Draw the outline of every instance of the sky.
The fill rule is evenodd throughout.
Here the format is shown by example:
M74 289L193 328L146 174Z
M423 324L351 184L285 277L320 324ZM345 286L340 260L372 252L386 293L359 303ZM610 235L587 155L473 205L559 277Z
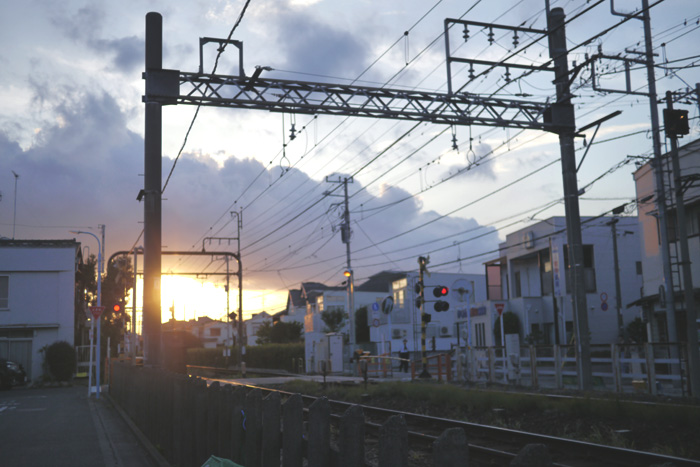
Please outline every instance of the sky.
M284 114L255 110L201 108L193 124L196 107L182 105L163 108L163 248L194 252L203 248L236 251L236 240L207 241L207 237L232 238L240 237L244 282L244 317L263 310L274 313L285 307L287 292L306 280L341 286L347 253L340 237L342 178L353 176L348 186L351 227L351 261L357 283L382 270L415 270L418 255L430 255L432 269L447 272L483 272L483 262L496 257L498 244L509 233L564 212L558 137L542 132L477 126L453 128L432 124L388 120ZM199 37L227 38L244 6L244 0L150 1L29 1L0 3L0 237L27 239L72 239L69 229L96 232L99 224L106 225L106 255L142 244L143 206L135 197L143 186L144 70L145 15L151 10L163 14L164 68L196 73L199 66ZM232 38L244 42L244 70L249 76L257 65L272 68L263 77L302 81L446 92L444 18L546 29L545 0L397 0L340 2L329 0L251 0ZM578 128L620 109L623 113L602 125L592 146L593 128L576 140L577 160L589 149L578 173L582 216L599 215L635 198L632 172L652 154L648 97L593 90L589 66L571 80ZM684 90L699 81L700 4L695 0L650 1L658 94ZM599 51L612 56L644 50L642 21L612 15L609 1L550 0L550 6L564 8L570 69ZM476 94L544 103L554 98L551 73L543 71L522 76L522 69L496 70L474 65L475 78L470 80L468 66L452 66L453 89ZM451 56L499 61L528 44L510 63L541 64L548 60L547 41L535 33L521 33L516 41L511 32L495 29L491 45L487 30L473 25L465 42L461 28L450 29ZM224 315L223 278L204 275L164 286L163 308L175 304L176 318ZM222 259L164 257L163 272L225 271ZM620 60L596 62L600 88L625 89L625 78ZM238 52L228 47L221 55L216 74L239 74ZM691 133L681 144L698 138L698 106L691 101L675 104L690 111ZM630 75L630 89L646 93L646 71L634 65ZM217 52L212 44L206 45L202 59L205 73L212 72ZM615 10L629 13L641 6L641 0L616 0ZM90 236L78 237L93 254L97 248ZM635 215L633 203L625 212Z

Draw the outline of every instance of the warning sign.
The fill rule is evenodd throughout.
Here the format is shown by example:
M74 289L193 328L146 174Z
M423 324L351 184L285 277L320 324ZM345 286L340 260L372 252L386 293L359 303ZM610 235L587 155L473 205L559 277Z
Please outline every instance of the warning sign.
M105 308L104 306L90 306L89 309L95 319L99 318L103 312Z
M494 306L499 316L501 316L503 312L505 307L505 303L494 303Z

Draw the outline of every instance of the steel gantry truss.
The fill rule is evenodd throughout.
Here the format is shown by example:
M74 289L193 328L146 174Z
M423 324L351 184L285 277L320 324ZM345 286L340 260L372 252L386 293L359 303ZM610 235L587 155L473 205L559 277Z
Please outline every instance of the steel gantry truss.
M181 72L177 70L146 71L147 88L145 102L156 102L162 104L182 104L264 110L279 112L379 118L417 121L451 125L477 125L555 131L559 128L542 120L550 104L475 95L467 93L450 94L410 90L259 78L262 68L258 68L253 76L236 76Z
M504 99L452 91L449 77L450 88L448 93L272 79L260 77L270 67L257 67L252 76L246 76L243 66L243 42L228 39L200 38L200 66L197 74L162 68L162 16L158 13L147 13L146 20L145 96L145 119L144 234L145 255L144 276L144 329L147 353L146 360L160 365L160 308L161 242L162 106L179 104L239 108L291 113L365 117L416 121L450 125L474 125L547 131L557 133L560 139L570 249L574 273L574 307L577 317L580 387L589 389L591 377L588 344L588 328L583 283L582 252L573 142L575 131L574 111L570 99L563 10L555 7L550 13L547 32L509 26L489 25L496 28L548 35L553 67L512 65L504 62L495 63L471 60L473 64L555 71L556 103ZM204 44L217 42L221 51L226 44L233 44L239 51L239 75L203 74L202 52ZM468 62L451 56L447 40L447 61ZM480 25L449 18L448 23Z

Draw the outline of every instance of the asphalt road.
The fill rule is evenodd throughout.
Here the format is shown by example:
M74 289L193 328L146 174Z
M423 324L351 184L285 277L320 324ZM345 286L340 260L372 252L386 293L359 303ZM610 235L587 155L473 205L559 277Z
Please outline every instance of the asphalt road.
M35 389L15 388L8 391L0 391L0 465L73 467L88 466L125 466L144 467L157 465L106 396L95 401L94 395L88 399L87 388L82 386Z

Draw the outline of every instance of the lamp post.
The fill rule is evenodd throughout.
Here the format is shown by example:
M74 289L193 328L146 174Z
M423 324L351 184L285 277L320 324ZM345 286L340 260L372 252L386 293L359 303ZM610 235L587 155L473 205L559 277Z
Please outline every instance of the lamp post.
M84 231L69 231L74 234L87 234L93 236L96 240L98 244L98 257L97 272L98 276L97 285L97 306L101 306L101 282L102 260L101 242L98 236L90 232ZM97 345L96 368L96 398L99 399L100 392L101 350L100 352L101 326L101 316L97 320ZM91 344L94 345L94 323L95 319L93 315L92 327L93 333L93 339L91 339ZM90 393L90 387L89 387L88 396ZM91 374L92 368L90 368L90 376ZM89 386L92 385L89 381ZM92 348L91 350L91 357L92 355Z

